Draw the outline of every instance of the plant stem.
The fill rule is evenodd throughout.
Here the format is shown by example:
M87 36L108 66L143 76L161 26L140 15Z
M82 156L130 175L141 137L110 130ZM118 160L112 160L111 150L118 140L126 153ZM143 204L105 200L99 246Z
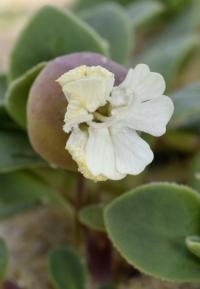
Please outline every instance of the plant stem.
M77 190L77 200L76 207L77 209L81 208L82 204L84 200L85 185L85 181L84 177L80 174L79 176L78 174Z
M79 210L82 206L84 202L85 194L85 180L81 173L80 175L79 173L77 181L76 196L75 206L76 210L75 223L75 243L77 247L79 246L81 237L80 230L81 232L81 226L79 222L78 217Z

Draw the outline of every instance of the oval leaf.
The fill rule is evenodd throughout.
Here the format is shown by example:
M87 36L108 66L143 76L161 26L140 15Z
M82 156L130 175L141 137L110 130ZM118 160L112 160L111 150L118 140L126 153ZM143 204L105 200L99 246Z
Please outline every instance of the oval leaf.
M7 79L5 74L0 74L0 113L1 113L3 109L4 111L4 98L6 93L7 85Z
M8 129L12 128L16 128L15 124L14 123L10 118L5 108L5 98L7 87L7 78L5 74L0 74L0 128L4 128Z
M107 3L107 4L95 6L95 8L88 10L81 14L82 19L83 19L95 29L101 36L107 40L110 45L110 54L112 59L120 63L126 63L128 59L130 52L131 44L130 39L131 41L131 28L129 20L126 15L123 9L119 5L112 3Z
M90 228L99 231L105 231L104 221L103 216L103 205L97 204L99 205L90 205L83 208L79 211L79 216L78 214L79 220L80 222Z
M200 132L200 82L189 85L182 89L172 94L171 97L174 103L175 109L174 113L169 125L171 129L195 129Z
M73 209L69 203L61 197L57 191L37 176L27 171L18 171L5 174L0 174L0 181L1 185L0 190L0 216L1 218L9 216L31 208L35 202L42 201L47 201L58 205L70 216L74 215Z
M200 237L198 236L190 236L186 238L186 245L189 251L199 258L200 258Z
M69 11L64 12L54 7L46 6L39 10L28 24L20 35L12 51L10 60L9 73L10 79L15 79L40 62L47 61L61 55L68 54L72 52L86 51L99 52L97 53L107 54L107 49L104 42L93 29L79 19ZM50 28L50 23L53 23Z
M138 27L142 25L151 20L157 16L162 12L164 7L160 2L152 0L141 0L143 1L139 1L132 3L126 7L127 13L129 17L133 28Z
M85 278L84 269L82 264L80 258L74 250L62 247L61 247L50 252L49 257L49 271L50 279L54 288L57 289L84 289L85 287Z
M26 203L18 204L1 204L0 202L0 219L3 219L8 218L27 211L31 209L35 206L35 203L33 202L24 202Z
M7 270L8 256L7 247L5 241L2 239L0 239L0 281L2 281L5 277L6 272Z
M0 131L0 173L3 173L12 171L25 168L35 167L42 166L46 166L47 164L35 153L30 145L26 135L24 133L17 131Z
M166 80L168 88L172 86L177 78L178 74L183 67L183 65L186 61L193 50L198 47L199 43L198 39L199 37L196 30L196 20L199 18L196 7L191 6L193 7L185 11L171 23L167 29L163 31L160 35L154 39L149 47L139 55L136 62L147 63L151 68L151 69L162 74Z
M40 63L33 68L28 71L23 75L19 78L12 82L9 87L6 95L5 102L6 108L10 115L16 122L18 125L25 129L26 127L27 122L26 117L26 107L29 91L33 82L41 70L45 67L45 63Z
M153 183L155 184L145 185L127 193L118 198L105 208L105 225L108 232L109 236L116 247L128 262L140 270L155 277L167 280L181 282L193 282L200 281L200 263L198 259L188 251L185 242L185 237L199 234L200 206L200 195L188 187L165 183Z
M193 159L192 159L189 172L189 183L191 187L192 187L199 192L200 192L200 151L198 154L197 153Z
M76 0L73 6L73 9L78 11L85 10L92 7L96 6L103 3L105 3L109 0ZM134 0L112 0L112 2L118 3L122 5L126 5L133 1Z

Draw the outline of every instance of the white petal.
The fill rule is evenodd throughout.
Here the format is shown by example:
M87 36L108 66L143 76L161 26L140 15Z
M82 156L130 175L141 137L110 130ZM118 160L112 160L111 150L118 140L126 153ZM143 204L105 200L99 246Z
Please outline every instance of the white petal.
M142 131L150 134L154 136L159 136L163 135L166 131L166 126L170 119L174 111L174 107L173 103L169 97L165 96L160 96L149 101L143 102L138 102L133 104L133 106L128 109L127 112L124 112L124 116L121 112L120 117L124 125L125 125L135 130Z
M135 67L135 69L130 69L124 81L120 84L119 88L122 87L133 91L137 98L138 98L142 101L152 99L159 96L163 94L165 90L165 83L164 79L161 74L153 72L150 71L148 66L144 64L140 64Z
M136 175L142 172L148 164L152 162L153 158L153 153L148 145L143 139L139 137L137 133L131 129L127 128L121 128L113 127L111 130L112 137L116 158L116 166L118 171L123 174L129 174Z
M70 135L66 144L66 148L71 154L73 158L77 163L84 162L85 162L85 148L87 141L88 137L88 133L84 131L80 130L78 127L74 129L73 130Z
M102 128L98 129L90 127L89 130L89 137L86 148L86 159L87 165L92 174L96 176L101 175L103 175L110 179L114 180L118 180L124 178L125 176L124 174L120 174L116 169L115 164L115 156L112 142L109 130L106 128Z
M69 103L74 100L78 102L80 106L90 112L93 112L100 107L104 105L105 105L110 93L114 83L114 78L111 78L105 79L90 77L92 78L86 78L71 82L63 86L63 90L67 98Z
M107 99L110 94L114 84L114 74L108 70L100 66L90 66L82 65L67 72L60 76L60 77L57 81L62 87L64 93L69 103L75 99L78 101L80 106L81 106L90 112L94 112L97 108L105 104Z
M119 86L120 87L114 87L112 91L111 96L109 99L110 104L111 102L112 109L111 113L113 114L113 113L116 107L117 108L124 107L129 105L132 101L135 96L133 91L127 89Z
M104 181L108 178L102 175L94 176L90 171L87 165L86 158L86 147L88 139L88 132L86 131L81 130L77 127L72 131L66 145L66 148L72 156L72 157L76 162L78 166L78 169L85 177L94 181Z
M73 127L77 127L78 124L86 122L91 121L93 118L92 114L89 114L86 109L82 108L76 100L74 100L68 104L67 109L64 120L65 124L64 123L63 130L67 133L69 133Z

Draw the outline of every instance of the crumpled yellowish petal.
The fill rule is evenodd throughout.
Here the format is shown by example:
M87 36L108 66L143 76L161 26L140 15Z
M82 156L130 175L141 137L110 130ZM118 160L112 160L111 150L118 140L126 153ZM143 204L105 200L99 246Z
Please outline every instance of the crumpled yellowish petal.
M84 176L85 177L94 181L104 181L108 178L102 175L94 176L89 170L86 161L85 147L86 147L88 136L88 131L84 131L80 130L77 126L72 132L66 144L66 148L72 156L73 160L77 163L78 167L78 169Z
M69 71L61 76L57 81L62 87L62 89L68 101L68 105L67 110L65 116L65 120L64 131L69 132L72 128L75 123L79 124L85 122L89 121L93 119L92 113L96 111L100 107L104 106L108 100L109 97L114 84L114 74L100 66L90 67L84 65Z

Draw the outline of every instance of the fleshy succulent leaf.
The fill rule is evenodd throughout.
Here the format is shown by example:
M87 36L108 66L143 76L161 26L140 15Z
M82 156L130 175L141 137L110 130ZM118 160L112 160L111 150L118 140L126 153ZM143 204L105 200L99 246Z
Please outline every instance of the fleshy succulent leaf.
M147 23L151 20L153 19L161 13L163 12L164 8L164 6L160 2L153 0L141 0L143 1L138 1L131 3L130 4L126 6L127 13L130 19L133 29L136 28L137 28Z
M186 245L189 251L199 258L200 258L200 237L198 236L190 236L186 237Z
M60 247L50 252L49 257L49 273L50 279L52 284L55 289L85 289L85 275L83 266L81 262L80 258L74 250L68 248L62 247Z
M4 173L17 170L20 169L28 168L32 167L45 166L48 164L43 160L35 153L30 145L27 137L25 133L18 131L13 131L9 130L7 131L0 131L0 173Z
M110 54L112 59L120 63L126 63L130 55L131 45L131 26L129 20L126 15L123 9L118 5L114 3L108 3L99 5L85 11L81 15L83 20L84 20L89 24L104 38L108 41L110 48Z
M42 69L45 67L45 63L41 63L36 65L36 66L29 70L24 74L23 75L12 82L11 83L6 94L6 97L5 102L6 108L10 115L20 127L26 129L26 122L27 124L26 115L26 107L29 91L34 80Z
M198 235L199 231L200 207L200 198L199 194L188 187L167 183L152 183L137 188L119 197L106 207L105 211L105 224L108 234L114 245L128 262L143 272L158 278L171 281L182 282L200 282L200 277L199 273L200 267L200 263L198 259L188 251L185 242L185 237L193 235Z
M89 51L98 52L102 54L107 54L107 46L104 40L89 26L74 15L69 11L64 12L52 6L43 6L33 17L21 33L14 46L10 56L9 77L11 80L15 79L40 62L47 61L61 55L67 54L80 51ZM50 28L48 23L55 23Z
M82 208L79 212L79 221L83 224L92 229L99 231L105 231L104 221L103 216L103 205L99 204L97 205L89 205Z
M175 92L171 95L171 97L174 103L175 109L172 119L171 119L169 127L172 129L190 129L200 131L200 96L199 98L200 92L200 82L199 82L192 84L185 87Z

